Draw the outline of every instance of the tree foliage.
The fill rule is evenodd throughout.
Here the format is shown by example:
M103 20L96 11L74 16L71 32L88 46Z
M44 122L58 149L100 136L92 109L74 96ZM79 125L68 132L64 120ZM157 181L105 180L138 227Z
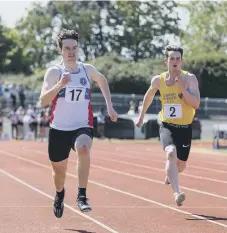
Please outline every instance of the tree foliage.
M174 34L176 37L179 33L178 23L179 19L176 12L176 5L174 1L150 1L152 2L128 1L50 1L45 5L40 2L36 3L28 10L27 15L20 20L17 24L16 29L18 36L19 45L23 50L23 55L27 58L26 62L33 71L42 69L46 67L48 63L56 59L58 55L56 49L55 39L58 32L63 28L74 29L79 32L80 38L80 60L90 60L104 55L110 52L114 52L128 59L136 62L145 58L154 58L161 55L163 47L167 42L165 38L165 34Z
M178 23L179 19L177 13L175 12L176 4L174 1L162 1L164 2L152 1L143 2L137 1L117 1L115 4L109 5L107 20L108 26L112 29L111 32L110 42L112 49L120 54L126 54L125 56L130 58L136 62L140 59L147 58L154 58L162 54L163 47L167 42L164 37L168 34L179 35L180 31L178 27Z
M227 87L227 59L226 55L220 54L213 52L214 53L201 54L200 56L194 57L188 57L187 60L184 65L184 68L190 72L194 73L198 79L199 83L200 91L200 93L202 97L222 98L227 98L226 85Z
M184 33L183 43L187 48L188 52L194 56L196 56L202 53L204 54L206 53L215 52L213 51L224 53L227 49L227 30L226 26L227 16L226 14L227 10L227 1L194 1L186 5L190 13L190 19L189 24L187 29Z
M0 73L23 73L27 74L31 73L30 65L28 60L20 43L20 38L19 34L17 30L8 28L2 25L0 19Z

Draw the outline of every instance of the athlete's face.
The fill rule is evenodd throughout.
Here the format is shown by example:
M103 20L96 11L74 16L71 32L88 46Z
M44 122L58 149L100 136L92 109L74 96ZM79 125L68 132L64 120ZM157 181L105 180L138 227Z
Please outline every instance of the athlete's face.
M76 40L72 39L64 39L62 42L62 49L59 48L59 53L62 55L64 63L65 62L75 62L77 60L78 52L78 42Z
M182 70L181 69L182 62L181 53L177 51L172 51L168 52L168 58L165 59L165 63L167 64L168 70L174 71L178 70Z

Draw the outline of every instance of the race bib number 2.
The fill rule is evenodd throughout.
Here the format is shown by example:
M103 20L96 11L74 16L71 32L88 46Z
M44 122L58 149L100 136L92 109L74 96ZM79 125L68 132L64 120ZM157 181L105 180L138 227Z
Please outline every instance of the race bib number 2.
M164 106L164 110L165 118L169 119L178 118L182 118L182 108L181 104L165 104Z
M86 99L85 92L85 88L81 87L66 87L65 98L66 101L69 102L75 102L82 101Z

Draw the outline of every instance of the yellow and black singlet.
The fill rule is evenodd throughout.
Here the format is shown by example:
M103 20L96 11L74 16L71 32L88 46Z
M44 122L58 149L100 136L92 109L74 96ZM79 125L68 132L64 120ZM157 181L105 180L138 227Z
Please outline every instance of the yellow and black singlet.
M165 73L160 74L160 99L162 106L162 108L159 114L159 119L163 122L180 125L187 125L192 123L195 113L195 109L188 105L184 99L183 95L180 90L178 86L178 83L174 83L176 84L172 86L167 86L165 81L167 74L167 72L163 72ZM183 79L186 77L187 71L181 71L181 75Z

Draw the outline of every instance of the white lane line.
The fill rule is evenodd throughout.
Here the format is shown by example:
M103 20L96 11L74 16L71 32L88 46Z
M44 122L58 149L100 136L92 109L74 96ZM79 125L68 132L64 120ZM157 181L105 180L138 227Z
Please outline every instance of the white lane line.
M95 167L99 169L100 169L114 173L118 174L135 178L148 181L150 182L157 183L162 185L165 183L162 181L156 180L148 178L142 176L134 175L129 173L123 172L117 170L105 168L100 166L92 165L91 166L91 167ZM6 152L1 150L0 153L2 153L9 156L34 164L38 166L46 168L51 169L50 166L45 165L41 163L18 156L14 154ZM216 194L204 191L200 191L200 190L187 187L183 186L181 186L181 188L187 190L201 194L214 197L223 199L227 200L227 196L223 196ZM76 163L76 161L72 160L68 160L71 162ZM91 182L92 183L94 181L89 180L89 182ZM71 173L66 173L69 174Z
M154 201L150 199L145 198L141 196L128 192L112 187L106 185L90 180L88 182L96 185L100 187L102 187L115 192L123 194L127 196L131 196L131 197L145 201L151 203L155 204L164 208L172 210L183 214L191 216L198 219L204 220L210 223L221 226L227 228L227 225L222 223L211 220L209 218L203 217L199 215L192 214L192 213L175 208L161 203L159 202ZM46 168L51 169L50 167L40 163L25 159L19 156L16 156L12 154L8 153L4 151L0 151L0 153L8 154L11 156L36 165L42 167ZM71 177L77 178L77 176L67 172L66 174ZM87 217L89 216L84 215ZM52 197L51 198L52 200Z
M16 181L31 189L36 192L52 200L54 200L54 197L53 197L37 188L29 184L13 175L7 172L2 169L0 169L0 172ZM118 232L97 220L89 216L84 214L79 211L78 211L71 206L67 204L65 204L65 207L79 215L93 222L103 228L109 231L110 232L114 233L118 233Z

